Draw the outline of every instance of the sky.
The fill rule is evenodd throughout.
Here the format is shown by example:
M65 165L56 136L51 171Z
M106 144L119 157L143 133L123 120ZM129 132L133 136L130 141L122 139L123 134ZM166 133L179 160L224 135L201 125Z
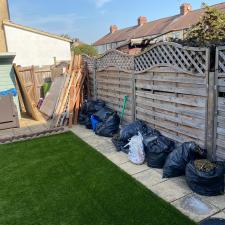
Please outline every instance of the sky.
M9 1L11 20L16 23L35 28L55 34L67 34L75 38L78 38L82 41L91 44L109 32L110 25L115 24L120 28L132 26L137 24L137 18L140 16L146 16L149 21L178 14L180 5L185 2L190 3L194 9L198 9L203 1L200 0L141 0L7 0ZM210 5L216 4L223 1L209 0L205 0L204 2Z

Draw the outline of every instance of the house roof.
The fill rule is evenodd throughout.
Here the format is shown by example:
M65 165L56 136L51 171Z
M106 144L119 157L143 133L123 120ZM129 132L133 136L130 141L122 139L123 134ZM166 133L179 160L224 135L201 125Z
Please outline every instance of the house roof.
M113 33L109 33L94 43L95 46L103 45L109 43L124 41L127 41L131 39L140 38L150 36L158 35L167 33L173 31L183 30L188 28L194 24L198 22L199 18L203 15L205 9L201 8L201 9L191 11L185 15L178 14L178 15L173 16L164 18L149 22L141 26L135 26L123 29L118 30ZM217 4L212 6L224 11L225 11L225 2Z
M52 34L47 32L41 31L37 29L21 25L17 24L7 20L5 20L4 22L3 20L3 25L4 25L16 28L27 31L42 35L57 39L68 42L72 43L73 41L72 39L61 37L63 36Z

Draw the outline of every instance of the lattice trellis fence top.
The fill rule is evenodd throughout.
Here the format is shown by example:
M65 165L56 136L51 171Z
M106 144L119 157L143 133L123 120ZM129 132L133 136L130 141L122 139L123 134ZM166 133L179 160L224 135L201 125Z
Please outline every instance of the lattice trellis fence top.
M218 50L218 57L217 64L218 62L217 68L218 66L218 72L221 73L225 73L225 47L219 47Z
M105 69L109 67L114 67L120 70L125 70L127 71L134 70L134 57L130 55L126 54L123 53L116 50L113 50L106 52L104 55L97 59L96 58L96 62L97 70L101 70Z
M87 64L88 69L90 72L94 71L94 67L96 66L94 66L95 62L95 59L90 57L87 55L82 55L83 62Z
M171 66L177 69L197 74L205 74L208 70L208 52L207 48L200 48L184 47L178 44L162 42L163 43L158 43L154 45L142 54L135 56L135 71L144 71L156 66Z

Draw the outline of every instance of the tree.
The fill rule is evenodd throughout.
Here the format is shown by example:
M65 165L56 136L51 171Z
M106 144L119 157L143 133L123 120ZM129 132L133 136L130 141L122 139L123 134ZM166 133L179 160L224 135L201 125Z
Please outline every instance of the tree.
M203 6L205 8L205 12L198 23L192 26L187 32L185 40L186 41L194 43L197 43L201 45L207 45L214 44L225 41L225 13L222 11L216 8L207 6L205 3Z
M97 55L97 50L94 46L86 44L81 44L73 48L74 53L77 55L81 54L85 54L90 56L92 57Z

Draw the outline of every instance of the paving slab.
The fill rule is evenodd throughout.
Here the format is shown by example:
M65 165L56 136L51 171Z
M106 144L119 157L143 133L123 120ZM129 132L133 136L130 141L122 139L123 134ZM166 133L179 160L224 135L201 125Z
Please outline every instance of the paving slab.
M4 130L0 130L0 137L3 138L8 137L12 137L14 134L13 129L8 129Z
M225 211L221 211L223 212L220 212L212 216L212 218L216 218L225 219Z
M106 157L108 158L108 159L114 163L119 166L120 165L125 163L129 161L128 158L128 156L124 153L120 152L116 152Z
M193 193L192 192L188 186L186 184L185 178L183 177L177 177L179 178L175 178L169 179L166 181L158 184L152 187L151 188L152 191L159 196L164 199L168 202L172 202L185 196L191 193Z
M158 184L166 181L168 179L162 179L162 178L161 174L154 170L155 169L148 168L148 169L139 173L134 175L133 177L145 186L150 189L151 189L151 187Z
M110 145L109 143L109 146L107 142L105 145L99 144L101 145L96 146L96 150L100 152L104 155L109 155L113 153L117 152L114 146Z
M22 135L28 135L32 133L31 129L28 128L28 127L25 127L21 128L13 128L13 132L15 136Z
M172 205L173 205L184 214L191 218L192 219L196 222L199 222L214 215L219 212L219 209L212 205L195 194L191 194L191 195L186 196L172 203Z
M222 195L218 196L214 196L210 197L202 196L198 196L200 197L204 200L215 206L221 210L224 210L225 208L225 195Z
M108 146L108 144L107 140L106 140L103 138L99 138L99 137L95 135L96 136L89 136L82 139L94 148L96 148L96 147L101 145L104 146Z
M83 138L91 136L95 136L94 132L91 130L85 128L85 127L78 125L74 126L71 130L73 132L78 136L81 138Z
M44 131L48 129L48 126L45 124L39 124L35 125L29 126L28 127L31 131L33 133L40 132Z
M120 165L120 168L126 172L131 175L135 175L135 174L139 173L148 169L148 166L144 164L142 165L136 165L130 162L126 162L126 163Z

